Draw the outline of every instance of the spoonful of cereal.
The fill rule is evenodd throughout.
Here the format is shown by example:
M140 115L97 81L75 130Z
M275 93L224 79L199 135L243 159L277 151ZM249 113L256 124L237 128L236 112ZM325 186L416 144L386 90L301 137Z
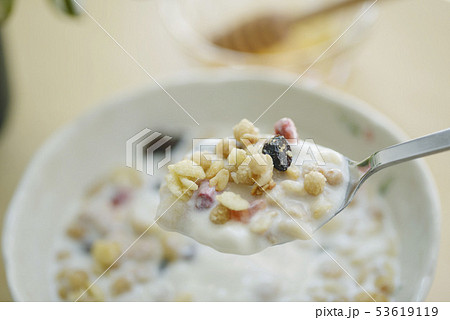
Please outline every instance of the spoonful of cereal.
M201 139L194 147L193 152L177 163L171 165L160 190L160 204L157 211L158 224L166 229L184 234L219 251L238 254L252 254L271 246L299 239L309 239L314 232L335 216L348 205L363 182L374 173L388 166L434 153L450 149L450 129L381 150L361 162L356 162L331 149L316 144L311 140L299 140L294 122L287 117L275 122L274 134L262 134L250 121L243 119L233 129L234 138L214 139Z

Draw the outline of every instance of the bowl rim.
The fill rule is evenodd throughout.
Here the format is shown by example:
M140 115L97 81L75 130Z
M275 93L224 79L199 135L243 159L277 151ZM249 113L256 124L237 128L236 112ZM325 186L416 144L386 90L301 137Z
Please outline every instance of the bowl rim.
M247 67L242 69L219 68L215 69L198 69L181 72L176 77L167 76L158 82L163 84L164 88L173 88L196 84L200 85L209 84L223 84L237 82L250 82L265 83L271 85L283 85L307 92L317 97L337 103L342 110L358 114L370 119L373 124L384 129L396 139L400 141L408 139L407 135L389 118L362 100L340 90L306 79L302 79L301 83L291 84L299 75L273 68L263 67ZM5 213L2 234L2 253L6 277L9 290L14 301L26 301L18 288L14 284L13 246L18 216L15 212L21 201L25 196L26 186L33 174L46 160L46 155L56 149L60 141L83 128L92 120L111 108L119 108L125 102L155 91L161 90L157 84L151 83L137 88L118 93L100 103L97 103L72 121L53 132L40 147L32 157L23 174ZM419 291L415 293L415 301L421 301L425 300L433 282L436 269L440 242L440 230L441 208L439 193L430 169L422 158L415 162L421 173L421 178L425 184L427 195L430 200L430 208L429 213L432 218L432 230L431 241L434 245L430 249L430 257L427 268L429 272L423 276Z

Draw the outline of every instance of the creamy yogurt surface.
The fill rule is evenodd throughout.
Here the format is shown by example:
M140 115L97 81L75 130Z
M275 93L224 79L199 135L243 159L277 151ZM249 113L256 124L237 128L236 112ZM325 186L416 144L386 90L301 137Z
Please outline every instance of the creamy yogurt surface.
M308 239L318 227L330 219L343 203L349 179L349 173L346 159L336 151L317 145L312 141L305 141L298 139L297 131L292 120L284 118L275 123L274 134L262 134L245 118L233 128L234 138L200 140L194 151L180 162L169 166L169 170L160 192L161 201L157 211L158 224L168 230L182 233L221 252L240 254L252 254L271 246L299 239Z
M79 301L373 301L395 301L395 292L399 285L398 250L396 235L390 218L391 214L383 199L371 190L361 190L350 207L313 235L314 239L306 241L296 241L268 248L261 252L251 255L224 254L180 234L165 231L154 224L158 195L156 182L151 178L142 176L130 169L121 168L102 178L86 192L85 197L80 202L78 210L55 240L55 268L49 271L55 280L51 285L55 300ZM123 254L114 265L115 260ZM106 270L103 276L96 280Z

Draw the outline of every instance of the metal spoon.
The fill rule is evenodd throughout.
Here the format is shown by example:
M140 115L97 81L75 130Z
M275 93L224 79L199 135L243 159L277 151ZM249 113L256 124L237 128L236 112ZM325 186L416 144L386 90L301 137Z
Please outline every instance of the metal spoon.
M347 158L349 169L350 177L344 200L342 206L327 220L320 225L318 229L328 222L350 204L354 196L363 183L371 176L382 169L407 161L437 153L450 150L450 128L415 139L392 146L386 148L376 152L360 162L355 161Z

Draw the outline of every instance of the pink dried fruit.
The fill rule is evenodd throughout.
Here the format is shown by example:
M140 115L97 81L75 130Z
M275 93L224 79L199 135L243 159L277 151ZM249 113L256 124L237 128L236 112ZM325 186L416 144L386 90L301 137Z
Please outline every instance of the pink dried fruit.
M114 207L122 205L129 200L130 196L130 194L128 190L121 189L116 192L111 200L112 203Z
M274 126L275 132L275 134L278 134L283 136L287 139L297 139L298 137L297 130L294 123L292 119L288 118L282 118L276 122Z
M239 211L230 210L231 216L230 214L230 219L237 221L243 222L244 223L248 223L254 214L258 211L263 209L267 207L267 203L266 200L262 199L257 199L250 203L250 207L248 209Z
M215 197L216 193L215 187L210 187L209 185L209 181L207 180L203 180L205 181L202 181L199 188L197 192L195 203L196 203L196 208L200 209L204 209L211 208L215 201Z
M250 206L248 210L253 214L260 210L264 209L267 207L267 203L266 200L262 199L257 199L250 203Z

